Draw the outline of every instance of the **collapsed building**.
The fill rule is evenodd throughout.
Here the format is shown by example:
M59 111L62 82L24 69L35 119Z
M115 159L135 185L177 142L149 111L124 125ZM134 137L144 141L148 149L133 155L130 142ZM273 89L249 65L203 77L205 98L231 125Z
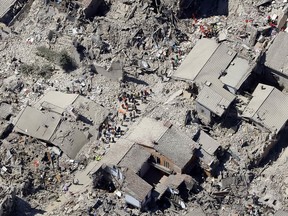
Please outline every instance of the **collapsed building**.
M1 7L0 8L0 22L5 23L3 24L9 25L15 17L21 10L25 5L27 2L27 0L1 0L0 3Z
M12 214L13 210L13 206L15 205L16 192L14 187L7 187L1 186L0 191L1 189L0 194L1 201L0 206L0 215L4 216L8 216Z
M254 123L261 128L261 130L269 132L267 134L266 143L262 143L261 149L261 153L256 157L255 155L254 160L260 162L262 158L268 155L271 148L276 144L279 137L279 132L284 129L285 126L288 119L288 113L286 108L288 104L288 96L274 87L262 84L258 84L252 95L252 98L242 114L243 118L250 121ZM275 105L280 104L282 105Z
M60 149L68 156L74 159L83 146L92 138L97 139L99 126L104 122L107 117L109 112L104 107L82 96L75 94L67 94L55 91L50 91L45 95L33 106L27 106L20 112L15 121L14 131L23 134L33 137L58 147Z
M189 173L196 164L195 151L195 144L193 140L174 128L169 123L165 123L149 118L144 118L131 134L125 139L118 141L116 145L113 145L101 161L101 163L95 167L91 173L94 177L102 169L100 164L107 164L110 174L120 172L121 168L127 168L131 171L122 174L127 178L131 178L131 172L138 176L132 178L141 178L140 184L143 180L147 185L152 185L155 189L150 198L143 196L140 200L138 195L134 194L134 200L138 200L137 203L130 201L129 196L125 198L127 203L139 208L143 208L148 200L153 201L160 200L164 195L170 197L172 202L184 208L185 205L182 199L177 195L186 190L191 191L195 183L192 177L183 173ZM126 189L121 189L127 193L127 188L132 187L133 184L138 184L137 182L129 180L130 184L126 184ZM182 157L178 157L180 150ZM140 188L143 186L139 185L135 188Z
M231 49L224 43L219 44L213 39L201 38L196 44L172 76L175 80L181 80L192 83L196 83L199 89L199 93L196 99L196 110L203 123L208 124L216 117L222 117L224 113L228 110L235 98L235 95L242 89L248 86L251 81L251 75L255 66L255 64L244 58L238 55L235 51Z
M112 182L111 175L117 178L117 183L113 183L113 188L121 190L125 193L125 202L141 209L149 202L153 202L162 200L166 198L175 205L185 209L185 202L189 196L188 194L195 188L196 182L190 174L200 159L200 165L206 172L208 176L213 175L216 171L219 164L218 158L222 153L221 146L214 139L204 132L200 131L194 136L194 140L178 130L170 123L158 121L152 118L144 118L125 138L118 140L117 144L111 146L107 154L102 158L101 163L97 164L91 172L94 182L95 188L108 188L108 182ZM148 190L136 193L132 193L128 190L130 184L126 184L126 190L123 187L124 182L129 182L127 178L140 178L139 183L131 181L130 186L138 184L137 188L146 188L145 183L153 187L151 195ZM102 178L111 180L102 181ZM129 169L128 173L123 170ZM130 176L132 171L134 177ZM130 194L127 198L127 193Z
M211 176L215 175L216 176L217 169L219 164L219 159L223 154L223 150L220 144L214 139L202 130L199 130L197 134L193 137L193 140L199 144L199 149L197 153L197 156L200 160L201 166L204 170L207 175L207 176Z
M286 32L280 32L274 39L264 55L264 63L266 71L265 75L267 76L269 80L274 80L274 82L278 82L279 84L287 89L288 85L288 71L287 60L286 58L288 54L287 50L288 48L288 33Z

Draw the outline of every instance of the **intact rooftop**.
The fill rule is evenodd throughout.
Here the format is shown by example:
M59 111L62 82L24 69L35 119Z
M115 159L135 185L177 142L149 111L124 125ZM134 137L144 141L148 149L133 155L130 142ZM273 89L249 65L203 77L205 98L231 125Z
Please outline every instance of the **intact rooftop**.
M190 161L194 154L195 149L196 147L196 143L189 137L185 134L179 131L172 127L164 133L162 137L157 141L157 143L154 148L160 153L164 155L173 161L178 167L183 168L184 168L186 164Z

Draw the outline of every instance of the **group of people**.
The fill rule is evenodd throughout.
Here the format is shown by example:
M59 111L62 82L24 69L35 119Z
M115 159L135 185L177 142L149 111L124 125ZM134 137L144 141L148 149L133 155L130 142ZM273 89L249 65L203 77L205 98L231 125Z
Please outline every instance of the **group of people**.
M128 92L130 93L124 92L122 93L118 96L119 108L117 111L117 118L109 116L106 121L100 125L98 138L102 140L103 142L108 144L110 143L114 143L116 138L120 138L124 133L123 127L126 127L125 122L129 122L129 121L133 122L137 118L140 113L141 115L141 111L138 106L142 103L147 103L147 98L151 95L152 91L151 89L147 89L137 92Z

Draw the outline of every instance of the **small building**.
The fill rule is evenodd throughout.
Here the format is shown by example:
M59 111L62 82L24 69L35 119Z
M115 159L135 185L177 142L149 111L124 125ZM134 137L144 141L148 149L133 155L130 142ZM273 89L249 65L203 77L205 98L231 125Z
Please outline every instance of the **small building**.
M211 122L213 117L218 116L218 117L222 117L225 112L229 107L234 100L235 99L235 95L234 95L225 89L224 90L223 85L219 80L214 80L216 81L210 82L206 81L204 86L200 92L199 93L196 99L196 110L199 116L203 122L207 124Z
M252 98L242 114L243 119L248 119L253 122L272 133L276 135L285 125L287 121L288 117L288 112L287 108L288 106L288 96L274 87L263 84L258 84L252 95Z
M140 177L131 170L127 168L127 170L123 172L124 178L123 187L122 185L122 190L125 194L125 199L126 203L138 208L143 209L151 199L152 191L153 187L150 185Z
M197 155L200 160L201 166L205 171L208 176L209 176L213 175L215 171L219 164L218 156L220 156L222 152L222 148L220 144L206 133L204 131L200 130L199 131L194 137L194 141L198 143L200 146Z
M111 193L117 189L123 191L124 198L126 203L142 210L152 199L152 191L153 187L144 180L133 171L128 168L112 165L108 165L102 163L98 170L92 174L94 187L96 188L109 190Z
M242 114L243 118L256 124L259 128L261 130L269 135L266 142L262 144L261 149L261 153L258 158L255 162L256 164L266 157L272 147L277 143L278 137L279 132L285 127L288 117L288 109L287 111L288 103L288 96L274 87L262 84L258 84L252 95L252 98Z
M152 154L154 157L156 167L164 170L167 169L174 173L189 173L194 166L195 158L194 154L196 147L196 143L189 137L185 134L179 131L174 127L172 127L166 131L163 135L156 143L154 148L156 151Z
M137 144L134 144L125 155L118 164L118 166L122 167L126 167L133 171L133 172L141 177L143 177L149 169L150 165L149 164L149 160L151 156L152 155L141 146Z
M235 94L241 87L245 82L252 72L254 65L249 62L248 60L238 56L236 52L223 43L221 45L212 39L203 38L199 40L175 72L172 77L176 79L192 82L194 82L200 87L207 81L211 82L211 81L216 79L220 79L221 81L229 91Z
M196 143L189 137L185 133L181 132L175 128L168 122L162 122L155 119L149 118L144 118L135 129L127 138L127 139L136 143L146 148L146 150L150 152L154 160L152 164L158 169L168 174L174 173L186 173L190 171L193 167L195 157L194 155Z
M176 175L163 176L160 180L160 181L155 187L155 191L157 199L161 199L166 192L170 195L180 195L184 200L188 197L185 197L190 190L192 190L195 184L195 180L190 176L185 174L174 174ZM183 206L183 205L180 201L179 205Z
M100 124L104 122L108 115L108 112L105 108L98 104L77 94L67 94L55 91L50 91L39 100L33 107L29 106L25 107L18 115L14 123L14 131L27 135L57 146L69 157L74 159L82 148L92 137L96 139L98 133L97 131L100 126Z
M246 59L238 56L236 56L232 61L224 72L220 77L221 82L223 83L225 88L229 90L231 93L236 94L238 90L244 87L248 87L251 80L251 74L256 65L251 63Z
M266 76L268 76L269 80L271 80L271 76L277 80L279 84L285 87L286 88L288 88L288 64L287 60L288 52L288 33L284 32L279 32L279 33L274 39L265 54L265 60L264 64L266 68Z

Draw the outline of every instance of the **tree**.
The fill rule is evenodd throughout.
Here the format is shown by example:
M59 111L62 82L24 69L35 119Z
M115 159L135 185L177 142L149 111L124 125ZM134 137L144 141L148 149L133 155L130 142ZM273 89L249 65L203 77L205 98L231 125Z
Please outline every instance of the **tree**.
M64 71L69 72L74 70L78 67L77 66L74 59L70 56L69 55L67 52L68 51L62 50L59 54L59 65Z

